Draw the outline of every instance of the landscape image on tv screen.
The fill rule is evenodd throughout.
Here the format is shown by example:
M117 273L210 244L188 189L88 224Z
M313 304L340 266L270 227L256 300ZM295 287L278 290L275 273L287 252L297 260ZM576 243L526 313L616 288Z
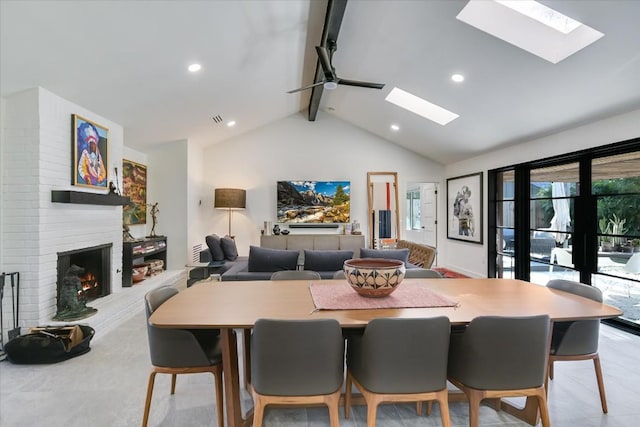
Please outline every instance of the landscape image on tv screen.
M277 222L284 223L350 223L350 181L277 181Z

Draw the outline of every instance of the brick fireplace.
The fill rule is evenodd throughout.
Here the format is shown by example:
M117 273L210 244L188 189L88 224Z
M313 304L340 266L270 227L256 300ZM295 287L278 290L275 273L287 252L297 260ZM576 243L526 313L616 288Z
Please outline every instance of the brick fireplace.
M4 270L21 272L21 279L19 324L22 328L51 323L56 312L57 286L59 279L58 253L75 252L78 248L92 248L107 244L111 245L104 281L108 282L108 296L93 301L107 300L122 292L122 207L87 204L59 203L52 201L52 191L67 190L98 194L106 192L71 185L72 157L70 151L72 144L71 122L73 114L78 114L109 128L109 154L108 167L111 180L115 178L114 167L120 166L123 155L123 131L122 126L40 88L35 88L7 97L3 127L3 183L3 196L2 211L4 228L2 237Z

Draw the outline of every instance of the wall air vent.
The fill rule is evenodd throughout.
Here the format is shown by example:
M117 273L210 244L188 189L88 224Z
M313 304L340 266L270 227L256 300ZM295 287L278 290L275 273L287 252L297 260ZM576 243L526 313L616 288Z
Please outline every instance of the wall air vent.
M221 116L219 115L215 115L210 118L217 124L219 124L223 122L223 120Z

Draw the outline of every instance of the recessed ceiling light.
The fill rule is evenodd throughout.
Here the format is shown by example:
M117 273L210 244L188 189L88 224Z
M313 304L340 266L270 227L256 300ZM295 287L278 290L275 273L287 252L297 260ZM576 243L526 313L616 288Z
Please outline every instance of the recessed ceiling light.
M228 127L232 127L236 125L236 121L232 120L233 121L229 121L227 124Z
M414 113L444 126L451 121L459 117L459 115L452 112L412 94L396 87L395 86L385 99L385 100Z
M188 70L191 72L196 72L200 70L201 69L201 65L197 63L194 63L188 66Z
M401 128L396 124L391 124L390 127L390 129L394 131L397 131Z
M572 19L552 9L532 1L502 1L470 0L457 16L457 19L498 38L555 64L600 39L604 34L586 25ZM520 7L520 2L529 6ZM525 14L524 8L529 12L534 12Z
M458 83L461 82L463 82L465 78L462 74L456 74L458 73L451 75L451 80Z

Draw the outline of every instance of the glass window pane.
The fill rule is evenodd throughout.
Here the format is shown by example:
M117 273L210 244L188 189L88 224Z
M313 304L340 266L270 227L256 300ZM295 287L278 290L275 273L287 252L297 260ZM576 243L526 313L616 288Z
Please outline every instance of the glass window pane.
M620 318L640 325L640 282L624 278L612 277L599 274L594 274L591 278L592 284L600 289L603 293L603 302L618 308L624 312Z
M554 248L556 248L556 241L554 233L543 231L532 231L530 237L530 259L543 262L547 264L547 268L551 257L551 253Z
M617 246L617 250L632 250L633 245L640 246L640 195L625 195L623 196L602 196L597 198L598 238L601 249L605 251L612 250Z
M497 265L496 266L496 277L501 278L515 278L514 269L514 257L506 255L499 254L496 258Z
M530 201L530 228L535 229L548 231L569 232L573 231L574 202L574 198L555 198L551 199L535 199Z
M496 200L513 200L515 192L515 186L514 179L515 175L514 171L505 171L497 173L497 189Z
M496 223L498 226L509 227L514 227L514 201L506 201L504 202L496 202Z
M592 162L592 193L596 195L615 194L640 194L640 152L633 152L623 154L594 159Z
M566 197L579 195L578 189L579 175L579 164L575 161L574 163L534 169L530 171L530 198L536 198ZM560 183L565 184L560 187Z
M502 252L510 254L513 254L514 250L515 236L515 230L512 228L498 228L497 231L496 243L497 243L498 252Z

